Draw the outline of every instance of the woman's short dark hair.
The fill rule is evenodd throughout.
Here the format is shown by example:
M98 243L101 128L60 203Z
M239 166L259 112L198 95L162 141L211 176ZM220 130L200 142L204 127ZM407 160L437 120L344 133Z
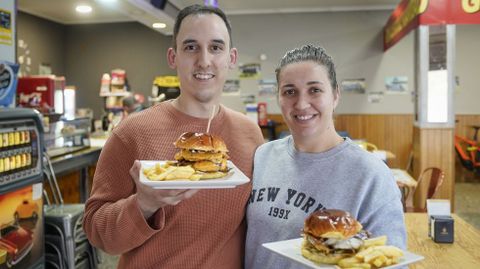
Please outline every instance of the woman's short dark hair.
M231 25L227 18L225 14L221 9L215 7L209 6L205 6L196 4L194 5L188 6L181 10L177 16L174 24L172 46L176 51L177 46L176 42L176 38L180 29L181 24L184 19L189 15L210 14L214 14L220 17L224 22L228 31L229 36L230 46L231 47L233 46L232 41L231 29Z
M279 65L275 70L277 82L278 85L279 81L279 75L282 68L289 64L294 63L308 61L312 61L319 64L324 66L327 70L329 79L333 90L335 93L338 89L338 86L336 78L336 73L335 68L332 57L327 54L324 48L319 46L315 46L310 44L288 51L282 58Z

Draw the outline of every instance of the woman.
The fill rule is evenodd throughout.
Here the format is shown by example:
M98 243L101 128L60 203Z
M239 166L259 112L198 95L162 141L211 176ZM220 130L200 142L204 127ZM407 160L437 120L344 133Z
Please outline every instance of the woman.
M331 58L323 48L309 45L287 52L276 71L278 87L278 101L285 121L292 135L263 145L256 150L254 162L253 187L247 210L248 229L246 243L246 268L298 268L298 265L262 247L262 243L291 239L300 237L305 218L316 209L340 209L350 212L373 236L388 235L388 244L405 249L406 238L400 192L389 169L381 160L360 148L349 139L340 137L334 128L333 113L339 101L339 92L334 65Z

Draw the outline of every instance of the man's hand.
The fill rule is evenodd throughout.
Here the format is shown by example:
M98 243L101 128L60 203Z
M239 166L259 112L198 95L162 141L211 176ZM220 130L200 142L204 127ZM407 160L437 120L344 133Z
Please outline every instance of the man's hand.
M139 206L143 213L143 214L146 219L155 213L158 209L168 205L176 205L182 201L191 197L199 190L195 189L183 189L177 190L155 189L149 186L142 184L139 180L139 175L141 167L141 163L137 160L136 160L130 170L130 174L134 181L136 185L137 191L137 199Z

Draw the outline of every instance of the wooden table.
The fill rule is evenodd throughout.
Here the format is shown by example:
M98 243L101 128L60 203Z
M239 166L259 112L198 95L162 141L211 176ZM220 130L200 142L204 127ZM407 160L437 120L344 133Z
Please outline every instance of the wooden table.
M406 213L405 216L406 227L408 236L408 249L409 251L425 257L425 259L412 265L408 268L445 269L457 268L466 269L473 269L480 268L480 231L475 228L453 213L454 223L454 244L438 244L428 237L428 217L426 213Z

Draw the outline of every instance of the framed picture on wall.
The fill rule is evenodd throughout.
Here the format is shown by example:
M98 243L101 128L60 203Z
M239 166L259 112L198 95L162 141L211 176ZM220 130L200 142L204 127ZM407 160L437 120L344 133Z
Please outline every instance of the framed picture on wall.
M225 94L238 95L240 91L240 81L237 79L233 79L231 80L227 80L225 84L224 83L223 93Z
M408 92L408 77L406 76L392 76L390 77L386 77L385 80L386 93L389 94L407 94Z
M271 97L275 97L276 95L277 89L277 85L276 80L272 79L268 80L259 80L258 83L259 89L259 93L258 91L259 96Z
M360 78L358 79L345 79L341 81L340 87L343 92L348 93L365 94L366 88L365 78Z

